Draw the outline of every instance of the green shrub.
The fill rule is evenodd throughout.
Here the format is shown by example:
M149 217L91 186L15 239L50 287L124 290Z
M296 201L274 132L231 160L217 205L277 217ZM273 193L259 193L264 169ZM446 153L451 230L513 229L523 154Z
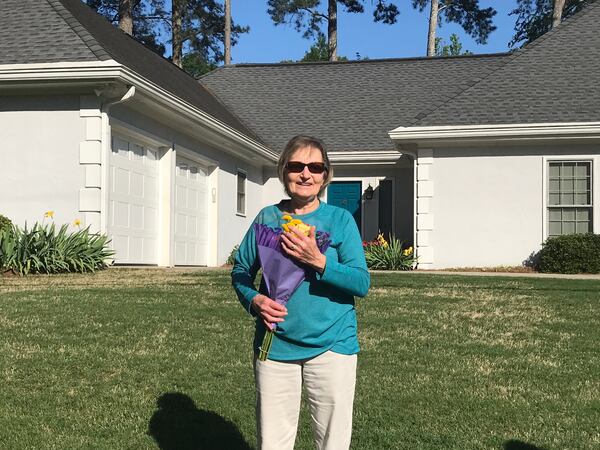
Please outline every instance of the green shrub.
M11 220L6 217L2 215L0 215L0 231L5 230L11 230L13 225Z
M369 269L384 270L412 270L416 261L412 247L407 248L403 248L402 243L392 235L388 242L381 233L376 240L363 243L367 265Z
M237 254L239 247L239 245L235 245L230 253L230 254L227 259L226 262L227 265L233 265L235 262L235 258Z
M566 273L566 274L581 273L600 273L600 235L589 233L584 234L578 234L566 235L550 238L544 243L539 255L538 265L537 269L541 272Z
M115 253L107 247L108 241L106 236L90 233L88 228L72 232L68 232L68 226L64 225L57 229L53 223L49 225L36 223L31 229L14 227L11 232L5 230L0 232L0 267L4 270L11 270L21 275L26 275L32 273L52 273L75 272L81 273L93 271L107 267L105 261Z

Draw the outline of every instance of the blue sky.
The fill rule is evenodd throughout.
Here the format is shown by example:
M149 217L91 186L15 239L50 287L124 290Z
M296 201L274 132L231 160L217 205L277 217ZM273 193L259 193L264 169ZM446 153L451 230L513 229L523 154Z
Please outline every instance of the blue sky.
M366 14L346 14L340 6L338 14L338 54L346 56L350 59L355 59L357 51L362 57L377 58L392 58L424 56L426 52L426 46L428 22L428 10L420 13L412 8L410 0L395 0L401 11L398 21L394 26L372 22L372 1L366 0L365 5L367 10ZM303 38L291 25L274 26L266 11L266 0L231 0L233 18L237 23L250 26L250 32L242 36L236 46L232 48L232 63L277 62L287 59L300 60L312 42ZM507 15L515 6L517 0L480 0L480 5L484 7L493 6L498 12L493 21L497 28L491 35L486 45L476 44L458 25L443 23L437 34L446 41L453 32L459 35L463 48L477 54L503 52L508 50L508 44L514 33L515 16Z

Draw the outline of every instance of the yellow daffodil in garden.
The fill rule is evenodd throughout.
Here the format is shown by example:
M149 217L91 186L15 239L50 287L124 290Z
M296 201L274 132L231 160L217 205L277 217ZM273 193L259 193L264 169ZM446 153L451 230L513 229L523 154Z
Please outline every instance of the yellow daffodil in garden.
M403 251L403 255L406 256L410 256L413 252L413 248L412 246L408 248Z
M50 219L54 218L54 211L52 210L48 210L50 211L45 212L44 217L47 218L52 218Z
M73 223L74 226L80 227L81 225L81 220L79 219L75 219Z
M389 245L382 233L380 233L377 237L377 241L382 247L387 248Z

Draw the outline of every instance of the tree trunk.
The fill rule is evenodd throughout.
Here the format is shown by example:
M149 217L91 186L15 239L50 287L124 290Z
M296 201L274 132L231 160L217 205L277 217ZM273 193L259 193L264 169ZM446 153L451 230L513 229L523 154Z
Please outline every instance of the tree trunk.
M329 61L337 61L337 0L329 0L328 5L328 45Z
M130 35L134 34L133 33L133 0L120 0L119 3L118 13L119 23L118 25L121 30Z
M435 46L437 26L438 22L439 6L439 0L431 0L431 9L429 21L428 41L427 48L427 57L435 56Z
M182 31L183 0L172 0L172 61L176 66L182 67L183 39Z
M564 8L565 0L554 0L553 12L552 27L552 28L557 27L561 23L563 8Z
M224 41L224 65L231 65L231 0L225 0L225 18Z

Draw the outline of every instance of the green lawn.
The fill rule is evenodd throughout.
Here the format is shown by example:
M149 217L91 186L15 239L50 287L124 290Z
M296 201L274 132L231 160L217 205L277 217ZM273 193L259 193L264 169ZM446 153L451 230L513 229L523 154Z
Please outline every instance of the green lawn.
M226 270L179 271L122 269L87 275L17 278L0 278L0 449L98 448L103 449L246 449L255 447L251 342L253 323L237 302L231 288ZM358 302L360 353L353 449L515 449L600 449L600 281L455 276L410 273L374 275L370 296ZM307 411L303 410L296 449L312 449Z

